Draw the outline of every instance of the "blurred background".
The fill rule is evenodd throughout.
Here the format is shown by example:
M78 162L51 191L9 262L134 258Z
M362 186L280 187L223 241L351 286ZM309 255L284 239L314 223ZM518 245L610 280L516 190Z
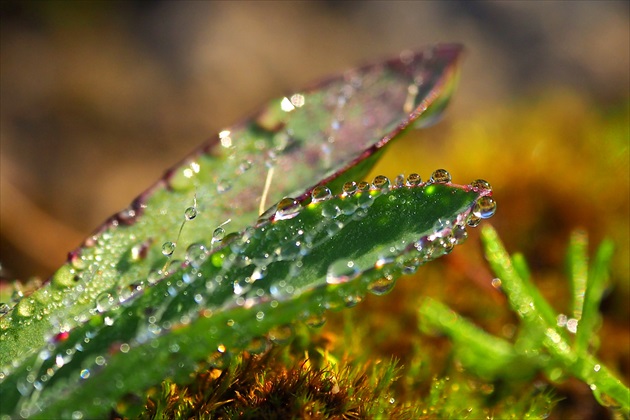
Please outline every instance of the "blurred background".
M467 166L448 158L458 146L452 130L468 121L476 121L469 135L483 136L491 149L516 147L520 154L498 155L502 171L518 166L524 171L501 173L501 178L520 183L542 154L551 178L573 178L576 174L556 171L550 150L536 149L537 139L518 131L518 140L498 137L492 130L498 113L520 106L519 114L531 115L542 97L557 98L539 123L551 125L560 118L569 128L601 109L624 105L629 91L629 7L627 2L337 2L192 2L153 1L105 2L1 1L0 49L1 230L1 260L4 278L48 277L65 259L66 254L107 217L123 207L199 143L267 101L336 71L435 42L463 42L467 49L459 89L443 123L423 136L433 147L430 154L454 174L456 182ZM624 148L604 179L626 186L618 193L627 216L628 134L626 129L618 143ZM491 178L495 171L479 169L486 162L481 151L462 155L481 177ZM406 163L426 177L434 169L424 153ZM564 148L576 149L573 138L566 136ZM389 176L408 168L394 165ZM538 193L524 201L542 199ZM480 117L488 119L485 127L479 123ZM593 156L583 155L584 166Z
M591 253L602 238L611 237L617 246L611 279L614 289L601 306L607 318L602 331L602 359L626 378L630 377L629 290L630 174L629 169L630 5L627 1L523 2L516 1L378 2L221 2L181 1L73 2L1 0L0 7L0 258L3 279L47 278L94 228L128 203L200 143L272 99L332 73L436 42L462 42L466 47L459 88L441 124L415 132L395 143L372 175L419 172L425 180L435 168L445 167L459 184L481 177L493 184L499 211L491 220L511 252L523 251L541 290L558 309L567 305L563 260L570 232L579 227L589 232ZM359 307L379 317L370 317L367 336L379 342L372 347L388 359L394 355L404 364L417 334L415 315L419 296L436 295L465 315L475 315L487 330L508 337L510 319L499 296L492 292L474 229L469 241L449 256L418 271L417 277L400 282L390 297L371 300ZM600 415L586 385L574 385L567 401L587 417Z

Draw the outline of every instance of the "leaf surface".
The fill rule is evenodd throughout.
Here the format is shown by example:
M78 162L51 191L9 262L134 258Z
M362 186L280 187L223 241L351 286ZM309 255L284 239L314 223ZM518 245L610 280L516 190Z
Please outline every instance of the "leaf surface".
M362 67L276 101L240 124L222 131L218 136L165 174L161 180L107 222L78 248L45 286L17 302L0 320L2 413L70 415L66 409L82 406L85 415L102 415L121 395L142 390L168 376L184 379L211 350L243 346L267 330L315 313L361 293L359 285L385 275L382 270L390 266L392 279L405 269L442 254L442 250L407 258L405 255L427 251L418 241L443 230L445 235L464 223L478 200L490 194L489 190L438 184L385 188L378 184L356 194L348 193L310 204L314 186L327 185L336 190L351 176L362 177L385 145L427 110L425 124L439 114L451 93L460 46L443 45L374 65ZM262 220L256 218L268 204L277 202ZM287 195L297 197L290 202L280 200ZM309 244L306 250L295 243ZM447 224L438 229L434 223Z

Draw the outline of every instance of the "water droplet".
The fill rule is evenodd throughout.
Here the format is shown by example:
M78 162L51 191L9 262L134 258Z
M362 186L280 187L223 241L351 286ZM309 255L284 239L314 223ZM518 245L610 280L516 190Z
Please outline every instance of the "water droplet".
M409 186L416 186L421 183L421 179L420 175L416 173L411 173L407 178L406 185Z
M282 326L273 328L267 333L267 338L275 344L280 345L288 343L294 335L293 327L290 325L286 325Z
M327 272L327 276L326 280L328 284L339 284L347 282L357 276L359 272L358 268L354 262L342 259L334 262L330 265Z
M494 278L491 282L491 284L495 289L500 290L501 290L502 283L501 279L497 278Z
M238 174L242 174L249 170L251 168L252 164L253 163L249 160L244 160L240 163L239 167L239 171Z
M0 303L0 315L3 315L7 313L11 310L11 306L6 303L2 302L4 303Z
M402 174L397 176L396 177L394 180L394 185L399 188L400 187L404 186L405 180L404 174L403 176Z
M133 208L129 208L119 212L116 216L116 220L121 224L126 225L130 225L134 224L136 216L136 212Z
M351 308L355 306L363 300L363 296L359 295L355 295L351 294L351 295L344 296L344 303L346 308Z
M470 183L471 187L478 190L488 191L492 191L492 186L486 181L482 179L478 179Z
M135 245L131 248L129 256L131 261L134 262L138 261L147 257L148 250L151 243L151 239L146 241Z
M351 182L347 182L343 185L342 190L345 195L350 195L354 194L357 190L357 183L353 181L349 181Z
M326 318L324 314L310 314L304 321L304 322L308 327L313 328L317 328L321 327L325 324L327 319Z
M374 281L368 285L368 291L375 295L379 296L384 295L390 292L393 288L395 284L395 278L391 275L387 275L375 281Z
M186 251L186 260L190 262L190 263L194 268L198 268L204 262L208 256L208 251L204 245L196 243L189 246Z
M468 216L467 222L466 220L467 225L471 227L475 227L479 225L481 221L481 218L476 216L472 213Z
M370 184L364 180L357 185L357 188L359 192L365 192L369 191L370 187Z
M438 169L432 173L430 180L435 183L447 183L451 182L451 176L449 172L447 170L443 169Z
M462 244L467 239L468 235L468 234L464 226L458 225L457 225L453 227L452 234L455 244Z
M176 247L176 244L172 242L168 241L162 245L162 254L166 256L171 256L173 253Z
M311 194L312 202L315 203L330 199L332 196L331 190L324 186L317 186L312 190Z
M390 185L390 181L387 177L382 175L379 175L374 178L373 184L375 188L383 190L388 189Z
M217 192L220 194L224 193L228 191L232 188L232 185L230 181L225 179L222 179L217 182Z
M333 202L329 202L331 203L326 203L321 207L322 216L326 218L336 218L341 212L340 208Z
M33 313L34 309L33 300L29 298L22 298L17 305L16 310L16 314L22 317L30 317Z
M284 220L293 218L299 214L301 207L298 201L292 198L287 197L283 199L278 203L276 207L276 211L274 215L274 220Z
M495 214L496 210L496 203L491 197L485 196L479 199L475 205L473 211L473 215L479 218L486 219L491 217Z
M194 207L187 207L185 211L185 216L186 220L190 220L194 219L197 215L197 209Z
M148 283L152 285L157 283L159 280L163 278L165 274L160 270L158 269L150 272L147 278Z
M101 313L108 311L113 305L115 302L115 300L111 293L105 292L104 292L97 297L96 302L96 310Z
M347 200L343 200L339 205L339 207L342 213L346 215L353 215L358 207L354 202Z
M251 354L259 354L263 353L267 350L269 346L269 342L266 338L262 337L256 337L249 342L245 347L245 350Z
M67 264L57 270L53 276L51 281L52 285L58 288L66 288L74 286L75 282L75 270Z
M211 243L214 244L223 240L225 236L225 230L221 227L217 227L213 232L212 236Z
M120 351L123 353L128 353L130 349L130 345L126 343L124 343L120 345Z

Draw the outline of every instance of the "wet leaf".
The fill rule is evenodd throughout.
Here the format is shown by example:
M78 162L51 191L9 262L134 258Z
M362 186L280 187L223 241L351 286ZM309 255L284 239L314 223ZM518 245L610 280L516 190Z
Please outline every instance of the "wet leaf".
M140 391L164 378L184 379L211 352L241 347L263 333L330 306L352 304L371 282L391 277L450 250L475 205L472 222L488 215L489 189L411 182L410 187L386 186L381 178L367 189L365 184L345 185L349 178L359 179L375 161L383 147L413 121L429 122L439 115L452 89L459 46L443 45L375 65L352 70L316 86L279 99L240 124L222 131L213 141L191 155L85 241L44 287L16 302L0 320L2 413L72 415L73 408L85 415L103 415L123 395ZM328 200L323 185L345 192ZM277 201L259 221L258 213ZM373 290L386 290L386 285L380 284Z

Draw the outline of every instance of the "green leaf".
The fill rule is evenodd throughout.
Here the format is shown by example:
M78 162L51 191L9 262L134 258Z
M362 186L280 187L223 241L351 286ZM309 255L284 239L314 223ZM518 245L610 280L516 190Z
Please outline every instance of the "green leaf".
M97 416L107 412L122 395L141 391L167 377L181 382L212 350L221 354L260 343L264 334L273 342L287 338L292 322L321 316L324 310L356 305L368 291L377 294L386 293L402 273L415 270L418 266L451 251L454 245L465 239L466 222L480 216L480 206L488 206L490 190L447 183L419 183L413 175L407 184L390 183L385 177L378 177L373 184L348 183L340 195L332 196L324 189L314 190L313 199L299 202L292 199L280 201L274 213L243 232L235 235L216 252L199 254L153 286L133 293L127 301L96 309L86 322L63 337L53 337L45 347L22 364L2 384L2 392L18 411L36 415L40 409L45 416L67 416L77 409L85 416Z
M282 326L303 316L317 316L327 307L352 304L371 281L374 293L386 290L401 272L413 270L418 264L449 251L463 233L461 228L476 201L480 203L474 223L494 204L484 188L420 184L416 178L411 189L395 184L390 191L381 183L357 194L344 188L345 195L309 204L322 185L338 189L352 176L360 178L378 158L390 140L427 114L426 124L440 113L453 89L460 46L444 45L355 70L275 101L249 119L224 131L173 169L123 211L113 216L75 251L44 287L10 304L10 310L0 318L0 387L4 399L0 413L28 416L41 412L71 415L70 409L84 410L84 414L99 415L110 410L121 395L140 391L168 376L183 381L209 353L245 345L271 329L269 336L277 339L288 331ZM296 235L307 235L299 242L311 244L309 250L296 246ZM380 195L394 201L369 209L369 203L383 201ZM260 212L276 201L276 205L257 222ZM301 232L291 223L311 226ZM410 198L408 190L422 192ZM278 230L285 220L287 230ZM291 195L295 200L280 200Z

